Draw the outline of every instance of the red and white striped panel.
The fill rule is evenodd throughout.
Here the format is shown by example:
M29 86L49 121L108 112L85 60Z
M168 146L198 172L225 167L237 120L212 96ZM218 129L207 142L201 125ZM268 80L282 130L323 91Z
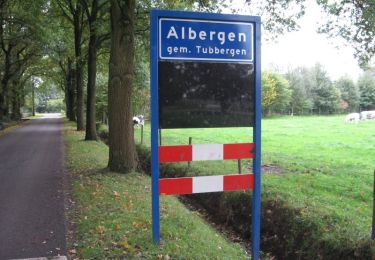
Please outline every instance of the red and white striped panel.
M236 143L234 144L200 144L188 145L166 146L159 146L159 159L160 163L175 162L197 161L216 160L245 159L243 158L254 158L254 154L253 151L254 147L254 143Z
M171 178L165 178L159 180L159 191L161 195L193 194L194 193L219 192L225 191L244 190L253 189L254 185L254 178L253 174L236 174L234 175L205 176L197 177Z

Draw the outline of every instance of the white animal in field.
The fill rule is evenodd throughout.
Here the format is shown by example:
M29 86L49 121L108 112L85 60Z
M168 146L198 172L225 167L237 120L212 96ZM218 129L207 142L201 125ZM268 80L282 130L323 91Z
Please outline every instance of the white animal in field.
M367 115L368 111L363 111L361 112L360 113L360 120L366 120L367 119Z
M367 111L367 119L375 119L375 111Z
M133 123L135 127L137 127L141 125L144 126L144 116L142 115L137 115L133 117Z
M360 114L360 119L363 120L371 119L375 119L375 111L362 111Z
M352 113L348 114L345 118L345 122L348 123L358 123L360 118L360 114L358 113Z

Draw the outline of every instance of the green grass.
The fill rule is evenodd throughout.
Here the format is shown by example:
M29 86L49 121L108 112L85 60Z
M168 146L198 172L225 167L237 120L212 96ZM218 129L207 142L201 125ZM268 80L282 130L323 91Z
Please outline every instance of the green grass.
M124 175L109 172L104 170L108 160L108 149L106 145L100 142L91 142L83 141L83 132L75 132L73 124L65 123L65 141L67 145L67 167L72 176L73 187L74 213L70 215L76 223L76 231L75 240L77 244L74 250L71 248L70 252L76 252L78 257L82 259L187 259L249 259L245 250L238 245L228 241L199 217L198 213L192 212L187 209L174 197L161 197L161 233L162 241L160 247L152 241L151 222L151 206L150 177L136 172Z
M316 116L314 117L285 117L262 120L262 146L263 164L281 167L281 174L263 174L262 195L264 200L281 201L286 207L299 209L303 218L312 219L318 226L322 235L321 240L335 241L339 244L343 241L360 241L369 238L371 233L373 172L375 168L375 121L368 121L357 124L344 124L344 116ZM177 144L187 144L189 136L193 138L193 143L217 143L248 142L252 140L252 128L221 128L219 129L167 129L162 131L162 145ZM194 167L198 168L206 175L237 172L237 161L226 161L224 162L193 162ZM149 146L149 126L145 126L145 144ZM138 128L135 135L139 143L140 131ZM250 165L251 161L245 161L243 167Z
M21 127L23 125L19 124L13 123L15 124L11 124L11 125L6 127L5 129L0 130L0 136L7 134Z

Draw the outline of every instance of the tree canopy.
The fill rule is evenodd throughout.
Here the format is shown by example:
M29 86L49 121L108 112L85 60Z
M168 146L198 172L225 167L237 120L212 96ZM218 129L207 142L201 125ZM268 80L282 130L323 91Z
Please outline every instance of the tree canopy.
M375 53L375 2L372 0L356 0L352 1L342 0L337 1L319 0L317 1L329 15L329 19L327 22L320 30L321 32L326 33L330 36L341 37L347 41L355 50L355 54L361 66L366 66Z

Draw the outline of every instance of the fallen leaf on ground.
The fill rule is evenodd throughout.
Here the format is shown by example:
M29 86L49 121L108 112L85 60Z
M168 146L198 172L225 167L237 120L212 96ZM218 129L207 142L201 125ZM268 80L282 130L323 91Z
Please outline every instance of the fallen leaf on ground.
M119 245L124 248L127 249L131 248L130 247L130 246L127 240L125 240L121 242L120 241Z
M120 193L116 191L113 191L113 195L117 198L119 198L120 197Z
M97 233L100 234L104 234L105 230L105 227L103 226L98 226L96 229Z

